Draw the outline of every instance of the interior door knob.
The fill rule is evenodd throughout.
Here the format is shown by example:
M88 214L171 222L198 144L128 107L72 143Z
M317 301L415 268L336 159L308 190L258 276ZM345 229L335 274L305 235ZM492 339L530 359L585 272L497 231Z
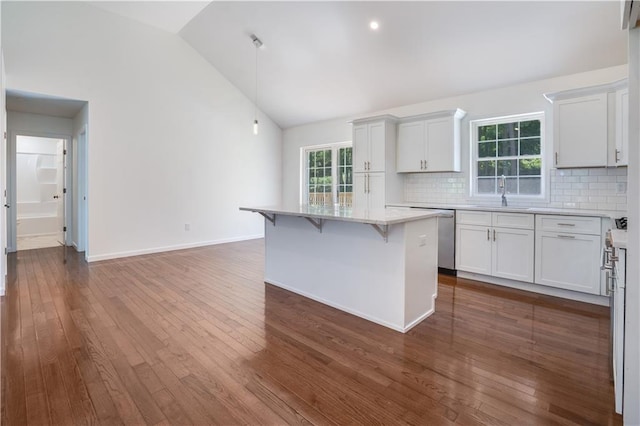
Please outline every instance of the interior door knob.
M10 205L8 204L4 204L4 207L9 208L10 208Z
M53 197L54 199L58 199L60 197L58 195L54 195Z

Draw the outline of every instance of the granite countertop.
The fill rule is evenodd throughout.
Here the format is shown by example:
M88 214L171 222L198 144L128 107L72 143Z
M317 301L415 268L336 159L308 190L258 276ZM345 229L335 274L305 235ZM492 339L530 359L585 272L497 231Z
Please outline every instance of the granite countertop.
M473 210L499 212L542 214L564 215L571 216L603 217L612 218L617 218L628 215L625 211L580 210L576 209L567 209L536 207L527 207L511 206L505 207L499 206L451 204L425 203L421 202L404 202L400 203L394 203L388 204L388 207L406 207L430 209L457 210Z
M260 213L270 215L284 215L308 218L312 219L333 220L362 223L376 225L390 225L408 222L436 216L450 216L449 212L434 210L422 210L403 208L391 208L364 210L343 207L299 205L291 206L275 205L277 206L253 207L240 207L240 210Z

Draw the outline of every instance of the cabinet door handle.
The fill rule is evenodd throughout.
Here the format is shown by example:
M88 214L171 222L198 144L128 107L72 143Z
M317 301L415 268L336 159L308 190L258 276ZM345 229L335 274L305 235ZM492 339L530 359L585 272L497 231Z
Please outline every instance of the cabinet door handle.
M493 233L493 241L496 241L496 231L494 228Z
M424 160L424 170L427 170L427 160Z
M487 229L487 241L490 241L490 231L491 230Z
M420 168L422 171L423 167L423 160L420 160Z
M558 226L564 226L575 227L576 225L572 223L557 223Z
M559 164L558 163L558 152L555 152L555 165Z
M558 238L569 239L575 239L575 236L569 235L564 235L558 234L557 236Z
M615 152L615 162L617 163L620 161L619 154L622 152L618 149L616 149Z

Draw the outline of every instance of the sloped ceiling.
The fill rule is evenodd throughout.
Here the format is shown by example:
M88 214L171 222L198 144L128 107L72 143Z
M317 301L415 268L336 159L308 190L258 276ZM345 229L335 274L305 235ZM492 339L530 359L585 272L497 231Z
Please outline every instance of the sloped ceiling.
M258 107L283 128L321 120L365 114L374 111L525 82L597 69L626 63L626 33L620 29L620 13L618 1L543 1L539 2L515 1L337 2L234 2L214 1L194 14L178 34L251 99L255 96L255 48L249 36L254 32L265 44L258 52ZM381 27L375 32L369 28L369 21L376 19ZM143 7L152 8L156 1Z

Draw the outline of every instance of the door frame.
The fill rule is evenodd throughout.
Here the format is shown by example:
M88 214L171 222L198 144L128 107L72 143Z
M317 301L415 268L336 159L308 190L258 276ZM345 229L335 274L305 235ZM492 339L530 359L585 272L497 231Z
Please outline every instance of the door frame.
M64 140L64 149L68 152L68 146L72 144L73 139L71 135L61 134L50 132L39 132L19 130L13 129L10 133L7 149L7 202L9 206L7 214L7 252L17 252L17 246L17 160L17 136L26 136L59 139ZM64 217L64 226L70 229L72 217L69 213L68 204L74 191L71 191L72 180L68 178L73 166L69 164L70 155L66 155L64 161L64 184L67 190L63 195ZM69 245L68 237L69 233L65 231L64 235L65 245Z
M73 171L75 171L77 177L76 184L72 191L73 196L77 201L77 209L73 211L76 218L77 231L76 238L76 251L85 253L85 260L87 260L88 254L88 217L87 213L88 175L88 127L85 123L76 135L76 143L72 150L73 167L71 176L73 176ZM72 186L75 181L71 178Z

